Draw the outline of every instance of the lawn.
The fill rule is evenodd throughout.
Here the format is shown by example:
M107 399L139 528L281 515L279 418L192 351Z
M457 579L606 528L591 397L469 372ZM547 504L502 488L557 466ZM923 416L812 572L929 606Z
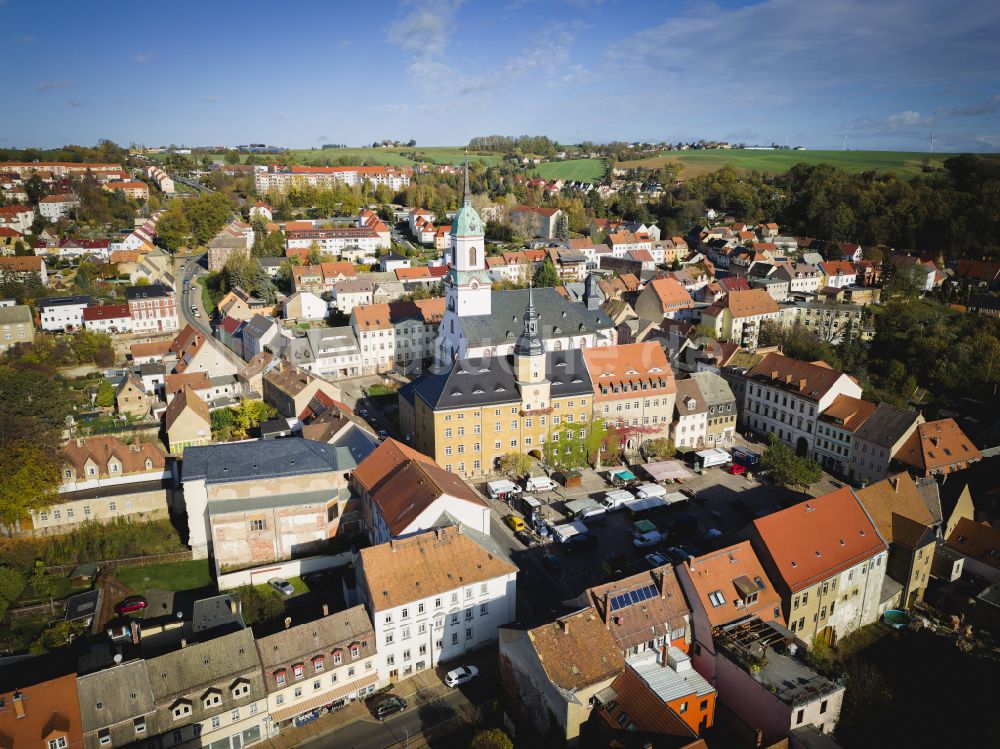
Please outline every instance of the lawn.
M533 173L545 179L555 179L589 181L600 180L604 175L607 165L605 159L585 159L544 162L534 169Z
M342 157L356 158L370 164L404 166L412 166L419 162L404 154L416 153L432 163L445 164L462 164L466 159L492 165L499 163L501 156L497 154L466 154L464 147L439 146L419 147L411 148L370 148L308 149L289 149L296 162L304 164L329 161L333 162ZM217 163L223 163L223 154L207 154ZM161 161L166 159L166 154L155 154L150 156ZM200 153L191 155L199 162L206 154ZM242 154L241 161L245 162L248 154Z
M177 592L214 586L208 560L190 560L134 567L124 567L119 570L117 576L119 581L134 591L145 594L150 589L158 589Z
M920 172L926 158L933 167L941 166L944 160L955 154L930 154L918 152L858 151L806 151L766 150L762 151L734 149L730 150L669 151L653 158L622 162L619 166L626 168L659 168L670 162L678 162L683 166L681 178L690 178L729 165L737 168L772 173L782 173L799 163L815 164L829 163L851 172L875 170L887 172L892 171L904 177L912 177Z

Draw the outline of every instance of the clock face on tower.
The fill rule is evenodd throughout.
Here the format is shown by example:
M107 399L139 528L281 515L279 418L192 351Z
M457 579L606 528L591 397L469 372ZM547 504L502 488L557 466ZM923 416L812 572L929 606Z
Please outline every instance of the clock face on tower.
M478 280L474 279L473 279L470 284L470 289L474 291L475 291L479 289L479 284Z

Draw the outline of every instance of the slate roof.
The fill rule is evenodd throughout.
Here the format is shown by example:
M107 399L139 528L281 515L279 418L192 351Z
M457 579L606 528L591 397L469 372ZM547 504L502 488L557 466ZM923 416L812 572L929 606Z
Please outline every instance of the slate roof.
M213 444L186 448L182 468L183 481L204 480L209 484L233 481L252 480L334 471L343 472L355 468L356 462L349 450L306 439L282 439Z
M307 661L317 656L329 657L338 646L344 650L343 659L345 664L351 662L349 647L351 643L359 644L359 660L374 654L374 635L373 626L363 605L358 605L349 609L283 630L269 636L257 638L256 645L262 667L266 672L282 667L290 668L294 663ZM267 679L267 691L279 691L285 687L275 690L273 680ZM366 647L360 647L362 639L368 643Z
M422 399L434 410L471 407L501 403L520 402L520 395L515 376L512 356L457 360L449 371L441 374L432 374L420 381L415 390L416 395ZM592 393L592 383L584 362L581 349L546 352L546 377L551 382L550 397L555 398Z
M26 305L12 305L14 306L0 307L0 324L15 324L20 323L29 325L33 323L33 319L30 308ZM86 309L83 314L86 316Z
M528 631L528 638L546 675L554 685L564 690L578 690L611 679L624 669L624 660L613 638L598 614L593 608L588 608Z
M471 347L486 346L515 341L522 330L522 318L528 303L528 288L491 292L491 314L461 317L463 334ZM589 310L583 305L571 303L552 288L536 288L533 293L533 302L539 321L539 327L543 339L592 333L615 328L614 324L603 310Z
M202 688L216 686L230 678L257 671L258 679L251 679L251 690L259 681L259 662L252 631L245 629L204 642L191 644L185 647L145 661L154 697L158 704L171 704L174 698L188 695Z
M673 566L667 565L619 580L590 588L587 592L587 600L602 617L606 626L622 651L626 651L655 637L665 636L669 642L673 631L686 629L691 611L682 591ZM652 586L655 594L637 603L611 610L611 601L618 596Z
M710 406L731 403L735 403L736 398L726 380L717 374L705 371L691 374L689 379L695 382L706 404Z
M887 447L891 447L898 441L914 422L918 416L917 411L910 409L901 409L884 402L878 405L872 414L856 432L855 436L868 442Z
M146 299L154 299L174 296L174 291L161 284L149 284L140 286L132 286L125 289L125 296L128 301L132 301Z
M155 706L147 670L143 660L133 660L116 666L78 677L77 682L83 730L88 733L153 712Z

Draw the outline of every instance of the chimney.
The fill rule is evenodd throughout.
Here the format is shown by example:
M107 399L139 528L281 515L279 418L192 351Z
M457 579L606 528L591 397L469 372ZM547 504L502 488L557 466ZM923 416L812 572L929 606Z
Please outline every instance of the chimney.
M770 372L770 376L772 380L777 380L778 378L779 373L777 370L773 370Z
M22 698L22 694L20 691L16 691L12 696L12 700L14 704L16 719L24 718L26 714L25 711Z
M180 645L182 649L187 647L187 642L186 638L182 638L180 642Z
M667 668L668 664L667 659L668 649L667 645L662 645L660 648L660 663L662 668Z
M568 634L569 628L569 624L568 619L563 619L559 621L559 623L561 628L564 634Z
M610 597L608 592L605 592L603 596L603 604L604 618L606 626L606 629L610 630L611 613L610 610Z
M665 598L664 587L664 581L665 575L662 571L658 573L654 573L654 578L657 590L661 599Z
M235 599L229 598L229 605L230 611L233 615L237 613L237 604Z
M292 623L292 618L290 617L285 617L284 622L284 626L286 630L289 629Z
M322 614L324 617L329 616L329 605L325 603L322 606Z
M900 481L898 476L890 477L889 481L894 491L894 492L898 494Z

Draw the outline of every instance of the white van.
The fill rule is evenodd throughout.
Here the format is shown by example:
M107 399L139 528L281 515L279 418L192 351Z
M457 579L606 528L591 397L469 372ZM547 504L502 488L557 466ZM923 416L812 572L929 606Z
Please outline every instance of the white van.
M557 487L557 483L547 476L540 476L536 477L530 477L526 480L525 487L526 491L533 491L537 492L546 491L554 491Z
M608 511L613 511L622 508L626 503L636 498L628 491L624 490L615 490L607 493L601 502Z
M636 491L636 497L641 499L653 497L661 497L666 496L667 492L665 488L657 484L649 483L640 486Z
M502 496L511 497L521 493L521 488L511 481L507 480L498 480L487 483L489 496L494 499L498 499Z

